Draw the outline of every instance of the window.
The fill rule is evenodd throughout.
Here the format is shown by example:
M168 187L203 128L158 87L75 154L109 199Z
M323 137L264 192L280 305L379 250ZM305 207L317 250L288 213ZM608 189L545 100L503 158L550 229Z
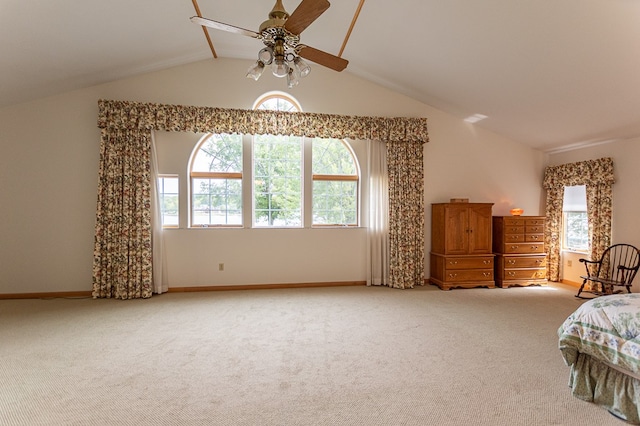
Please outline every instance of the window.
M191 226L206 227L212 225L222 226L226 225L237 226L242 225L242 135L211 134L203 138L193 157L191 165Z
M586 207L586 188L583 184L582 186L575 186L565 187L565 191L563 203L563 248L567 250L585 252L589 250L588 225Z
M302 137L258 135L254 137L253 146L254 174L254 225L259 227L266 226L283 226L298 227L302 226Z
M299 137L276 135L256 135L253 139L253 162L254 184L253 188L254 226L302 227L303 219L303 174L303 139ZM293 100L279 95L268 95L257 102L255 109L294 112L302 110Z
M179 180L177 176L173 175L160 175L158 178L158 193L159 197L162 223L162 227L178 227L179 223Z
M313 142L312 150L313 188L313 225L338 225L353 226L357 225L358 175L353 153L342 140L334 139L323 139L315 138Z
M314 139L285 135L237 135L212 134L204 136L193 151L190 168L190 225L196 227L243 226L246 222L255 227L348 226L358 226L359 184L359 170L355 156L348 143L338 139ZM292 112L301 111L300 105L291 97L279 93L271 93L257 100L254 109L272 110ZM250 212L242 206L251 206Z

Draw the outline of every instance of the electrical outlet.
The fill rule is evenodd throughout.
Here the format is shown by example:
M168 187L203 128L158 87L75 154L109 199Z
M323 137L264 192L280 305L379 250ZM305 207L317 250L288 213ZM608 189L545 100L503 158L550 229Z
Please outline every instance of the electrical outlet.
M224 271L224 263L219 263L219 271Z
M572 260L567 260L567 265L568 267L572 267Z

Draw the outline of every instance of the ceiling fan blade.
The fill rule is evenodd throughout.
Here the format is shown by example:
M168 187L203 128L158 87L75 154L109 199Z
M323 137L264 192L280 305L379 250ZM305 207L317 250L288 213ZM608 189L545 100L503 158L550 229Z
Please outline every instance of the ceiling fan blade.
M215 29L230 32L255 38L259 38L259 33L249 30L227 24L204 18L198 16L194 16L190 18L193 23Z
M285 23L284 28L293 34L298 35L303 31L324 12L331 6L328 0L302 0L298 6L289 17Z
M348 61L344 59L339 57L317 49L308 46L302 45L298 46L302 48L299 51L299 56L339 72L345 69L348 65Z

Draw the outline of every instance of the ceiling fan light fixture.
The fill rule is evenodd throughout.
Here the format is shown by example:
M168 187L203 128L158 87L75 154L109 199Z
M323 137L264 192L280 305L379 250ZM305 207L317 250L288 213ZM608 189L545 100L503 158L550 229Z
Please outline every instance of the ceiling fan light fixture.
M273 59L273 49L270 47L265 47L259 51L258 58L264 65L269 65L272 63Z
M288 88L292 88L298 85L299 83L299 74L295 67L290 67L287 76L287 84Z
M271 65L273 75L277 77L282 78L287 76L289 72L289 66L285 59L285 48L283 39L277 38L274 45L273 49L273 53L274 59Z
M293 63L299 74L301 78L303 78L307 76L310 72L311 71L311 67L303 60L298 56L296 56L293 62Z
M259 79L267 65L271 66L272 72L276 77L281 78L287 77L289 88L297 85L300 79L306 77L310 72L311 68L300 56L308 60L339 72L346 68L348 61L340 57L342 53L338 56L322 51L300 43L300 34L329 8L330 4L328 0L301 0L297 7L291 15L284 9L283 0L275 0L275 5L269 14L268 19L261 24L257 32L202 17L197 7L198 16L194 16L190 18L193 23L201 25L206 31L206 27L246 36L260 40L266 46L258 52L258 61L247 70L246 76L255 80ZM207 33L205 32L214 56L217 57Z
M289 66L286 62L283 57L276 56L271 66L273 75L279 78L286 77L289 73Z
M251 66L248 70L246 76L248 78L250 78L256 81L259 79L263 72L264 71L265 65L261 60L257 60L256 63Z

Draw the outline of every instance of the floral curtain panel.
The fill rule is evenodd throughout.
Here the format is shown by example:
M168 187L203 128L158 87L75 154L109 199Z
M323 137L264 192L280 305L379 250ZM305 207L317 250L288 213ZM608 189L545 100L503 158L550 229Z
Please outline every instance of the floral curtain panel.
M426 118L367 117L309 113L230 109L104 100L99 100L98 125L101 130L101 150L93 273L93 298L147 298L153 294L153 235L151 219L151 134L152 130L255 134L288 134L300 136L384 141L394 146L388 151L390 181L396 182L392 193L390 183L389 210L397 213L395 219L390 218L391 260L391 287L408 288L423 282L424 264L424 236L422 166L422 144L428 142L427 122Z
M424 284L424 261L425 255L424 232L424 198L423 147L421 143L412 143L388 142L387 147L387 158L389 174L389 237L390 249L389 286L396 288L413 288L415 284Z
M548 247L549 257L549 270L547 278L553 281L559 281L563 197L565 186L585 185L587 196L587 214L589 226L590 254L591 259L599 259L606 248L611 245L612 189L614 181L613 160L607 157L599 159L547 167L544 178L543 185L547 192L546 215L548 223L546 228L545 243Z
M152 259L151 185L152 180L150 156L151 148L151 131L143 129L124 129L112 128L102 130L94 250L93 275L93 290L92 294L94 298L114 298L125 299L150 297L152 293L153 276Z

